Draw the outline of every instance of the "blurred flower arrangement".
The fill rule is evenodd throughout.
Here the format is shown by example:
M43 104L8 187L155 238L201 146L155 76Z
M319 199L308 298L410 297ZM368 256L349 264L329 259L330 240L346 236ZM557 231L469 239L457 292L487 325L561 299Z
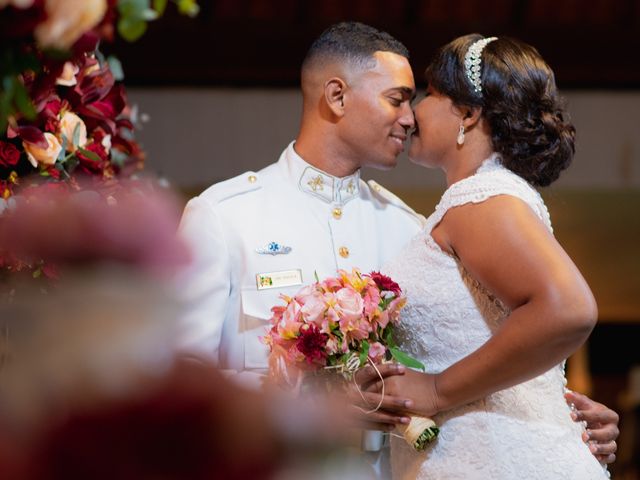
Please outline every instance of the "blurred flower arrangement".
M148 22L162 16L170 0L0 0L0 221L5 210L12 208L20 197L28 200L30 188L75 191L95 185L102 192L119 189L121 179L130 177L144 167L144 154L133 135L136 113L127 102L121 66L115 57L105 58L99 49L100 41L113 41L116 30L125 40L134 41L145 32ZM56 273L41 262L28 262L0 253L0 272L29 272L34 276L54 277ZM194 16L199 12L196 0L172 0L180 13Z

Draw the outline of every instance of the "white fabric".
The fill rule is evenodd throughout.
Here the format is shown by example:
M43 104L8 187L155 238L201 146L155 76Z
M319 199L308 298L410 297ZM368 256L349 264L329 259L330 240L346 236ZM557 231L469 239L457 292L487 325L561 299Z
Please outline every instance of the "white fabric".
M441 429L438 440L424 452L416 453L402 439L392 438L392 466L394 479L455 480L510 480L520 478L531 480L579 479L583 480L607 478L602 468L581 439L582 425L571 421L569 408L563 396L565 383L563 365L558 365L539 377L499 392L465 406L437 415L434 419ZM486 342L508 314L507 309L470 276L456 259L442 251L431 236L431 231L441 220L449 208L471 202L477 203L497 195L511 195L527 203L551 231L551 226L547 210L539 194L522 179L502 166L492 157L484 162L476 174L453 185L445 192L436 210L427 220L427 228L413 238L398 257L385 266L384 270L402 286L408 297L408 303L403 313L397 335L401 349L425 363L428 372L437 373L469 354Z
M303 284L314 282L314 271L321 278L336 274L337 269L359 268L364 272L377 269L399 251L424 225L425 220L399 201L386 199L359 178L359 173L339 179L313 168L296 153L292 142L277 162L256 173L249 172L211 187L187 204L179 230L192 249L193 258L189 269L179 280L185 303L190 309L182 320L183 334L179 341L183 349L209 358L222 368L241 373L242 381L258 386L260 377L267 369L267 347L258 341L267 331L271 307L283 303L278 297L283 293L291 295L300 289L302 285L261 290L257 289L256 274L301 269ZM277 255L261 254L255 251L271 242L292 248L289 253ZM350 256L343 258L339 253L340 246L348 248ZM332 211L337 207L341 207L341 218L335 218ZM322 181L313 182L319 175Z

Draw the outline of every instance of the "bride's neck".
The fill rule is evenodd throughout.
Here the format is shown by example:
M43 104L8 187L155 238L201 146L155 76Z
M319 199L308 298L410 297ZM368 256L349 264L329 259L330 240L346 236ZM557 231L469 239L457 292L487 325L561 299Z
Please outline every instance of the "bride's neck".
M475 174L482 162L488 158L494 153L490 145L477 146L465 144L459 147L453 157L445 166L445 173L448 186Z

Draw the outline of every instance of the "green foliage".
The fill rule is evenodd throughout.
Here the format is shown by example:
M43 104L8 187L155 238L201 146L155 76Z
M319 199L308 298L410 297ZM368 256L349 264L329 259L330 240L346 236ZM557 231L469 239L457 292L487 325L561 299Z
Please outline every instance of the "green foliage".
M370 347L370 344L365 340L363 340L362 345L362 350L360 353L359 358L360 364L361 366L365 364L366 363Z
M178 0L176 1L178 8L178 10L181 14L193 17L197 16L199 12L199 7L196 0Z
M390 347L389 349L393 358L398 362L408 367L413 368L419 369L423 371L425 370L425 366L420 362L407 354L394 347Z
M0 89L0 131L4 132L7 126L9 117L16 116L20 116L32 121L36 115L36 110L22 81L19 75L25 71L32 71L36 73L40 71L40 65L35 55L31 53L17 55L14 49L9 45L0 48L0 74L1 78Z
M118 5L119 18L117 26L119 34L126 40L132 42L138 39L146 32L148 22L155 20L164 14L169 0L119 0ZM194 17L199 13L199 7L196 0L172 0L177 6L179 13L187 16Z

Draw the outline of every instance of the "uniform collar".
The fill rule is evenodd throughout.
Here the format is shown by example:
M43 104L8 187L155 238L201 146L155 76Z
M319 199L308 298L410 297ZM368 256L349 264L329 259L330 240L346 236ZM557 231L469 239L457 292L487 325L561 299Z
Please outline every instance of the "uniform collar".
M291 176L292 180L296 181L300 190L305 193L318 198L328 203L342 205L359 196L360 190L360 169L353 174L345 177L336 177L314 167L308 163L298 155L294 148L294 141L287 148L285 152L285 158L288 170Z

